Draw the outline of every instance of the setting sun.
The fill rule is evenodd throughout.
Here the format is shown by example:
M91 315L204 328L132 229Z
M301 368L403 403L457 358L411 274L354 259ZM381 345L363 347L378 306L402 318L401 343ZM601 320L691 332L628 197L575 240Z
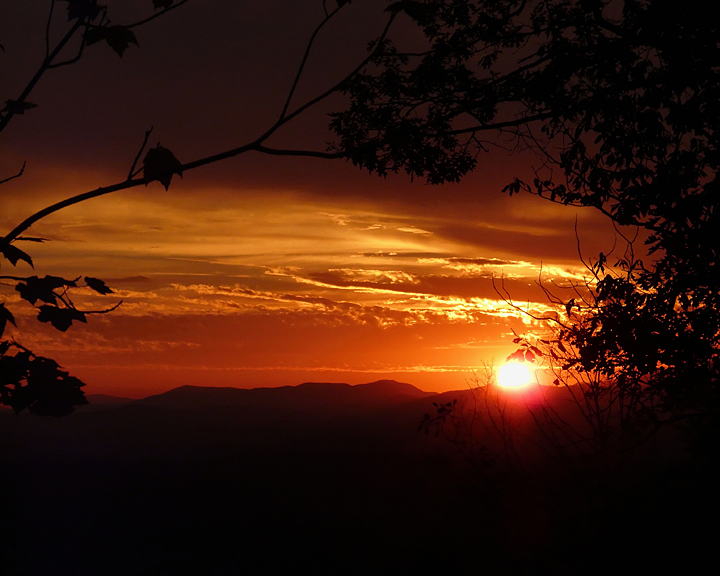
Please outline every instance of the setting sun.
M517 387L524 386L529 383L532 377L530 369L523 364L514 362L506 364L500 368L497 376L499 385L503 387Z

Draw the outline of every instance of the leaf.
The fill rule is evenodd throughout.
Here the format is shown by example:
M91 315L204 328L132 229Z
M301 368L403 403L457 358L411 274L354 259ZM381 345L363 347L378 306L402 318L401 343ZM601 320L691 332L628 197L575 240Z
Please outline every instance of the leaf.
M157 180L168 190L173 174L177 173L182 179L182 165L170 150L158 144L155 148L149 149L143 161L144 167L144 177L150 181Z
M566 312L568 317L570 317L571 312L574 305L575 305L575 300L573 299L571 299L567 302L566 307Z
M55 306L50 306L46 305L40 307L40 311L38 315L38 320L45 323L49 322L57 329L64 332L71 326L74 320L86 323L87 320L84 313L71 308L59 308Z
M37 237L33 237L19 236L14 240L19 241L27 241L31 242L42 243L49 240L47 238Z
M33 276L28 278L23 282L18 283L15 288L23 299L33 305L39 300L50 304L54 304L57 298L54 292L55 289L62 288L66 286L76 286L75 281L53 276L47 276L40 278Z
M10 261L13 266L16 266L18 261L22 260L28 263L32 267L34 267L31 257L28 254L14 246L7 244L4 245L0 244L0 252L6 259Z
M524 354L525 360L529 362L534 362L535 360L535 355L530 350L526 350Z
M513 361L524 362L525 358L523 349L519 349L507 357L506 361L510 362Z
M97 4L97 0L62 0L68 3L68 21L77 18L84 19L86 18L91 21L95 19L100 13L100 12L104 7Z
M5 327L8 321L9 322L16 326L14 317L10 311L6 308L4 303L0 303L0 337L4 332Z
M7 100L5 102L7 111L11 114L16 115L22 115L27 110L37 107L37 105L33 103L25 101Z
M430 6L421 2L409 0L402 0L404 1L396 2L387 7L385 11L388 12L397 13L403 11L411 18L419 22L419 21L423 20L430 14L431 8Z
M107 286L104 281L95 278L89 277L85 277L85 282L88 287L97 292L103 295L112 294L113 290L108 287Z
M174 2L174 0L153 0L153 3L154 9L161 9L159 8L165 9L169 8Z
M99 26L88 29L84 36L86 43L91 45L104 40L121 58L131 42L132 44L138 45L137 39L135 35L129 28L119 25L111 26Z

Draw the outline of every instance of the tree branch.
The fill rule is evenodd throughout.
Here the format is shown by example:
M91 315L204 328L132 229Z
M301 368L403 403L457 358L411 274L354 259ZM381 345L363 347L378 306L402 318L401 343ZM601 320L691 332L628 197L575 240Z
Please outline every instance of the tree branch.
M79 18L58 44L49 56L44 59L40 67L21 94L15 101L19 103L24 102L42 76L48 69L53 59L56 58L61 51L81 26L85 23ZM6 113L0 118L0 133L6 127L12 117L15 115L13 111L8 109Z
M340 9L340 6L328 14L324 1L323 6L326 16L315 29L310 38L307 45L300 65L295 77L291 88L286 99L284 106L280 115L280 120L283 119L288 109L308 59L310 51L315 39L320 31L325 25Z
M125 28L132 28L140 26L157 18L165 14L170 11L180 7L190 0L181 0L181 1L166 8L161 11L154 14L144 19L129 25L126 25Z
M263 142L276 132L281 127L315 104L323 100L333 93L339 90L343 83L361 70L377 52L388 32L396 14L392 13L375 47L361 63L357 66L342 80L329 89L302 105L289 114L281 118L263 134L253 142L222 152L189 162L178 167L177 172L184 172L252 151L273 155L292 156L302 156L329 159L337 159L345 156L340 152L325 152L306 150L276 149L263 146ZM143 177L132 179L132 171L130 177L124 181L80 194L56 203L41 210L32 215L19 224L0 241L0 245L9 245L21 234L39 220L62 209L90 199L99 197L114 192L129 189L142 185L146 185L155 180ZM53 53L53 57L60 50L56 49ZM174 7L180 6L183 2Z
M23 175L25 167L26 167L26 162L24 162L20 171L16 174L7 178L0 180L0 185L1 185L7 182L20 177Z
M55 4L55 0L50 0L50 8L47 22L46 26L45 41L45 58L48 59L50 52L50 30L54 9Z

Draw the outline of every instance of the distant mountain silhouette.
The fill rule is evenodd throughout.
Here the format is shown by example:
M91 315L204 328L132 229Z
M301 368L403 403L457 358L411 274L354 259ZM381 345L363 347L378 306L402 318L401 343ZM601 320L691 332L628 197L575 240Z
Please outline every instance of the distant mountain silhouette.
M86 397L90 405L114 405L128 403L134 400L130 398L120 397L110 395L102 394L87 394Z
M385 407L437 395L435 393L423 391L409 384L390 380L381 380L370 383L357 385L338 383L307 382L296 386L286 386L274 388L262 388L244 389L228 387L212 387L184 386L139 400L133 401L133 405L152 406L182 410L192 410L209 406L240 407L275 412L300 412L331 410L344 412Z

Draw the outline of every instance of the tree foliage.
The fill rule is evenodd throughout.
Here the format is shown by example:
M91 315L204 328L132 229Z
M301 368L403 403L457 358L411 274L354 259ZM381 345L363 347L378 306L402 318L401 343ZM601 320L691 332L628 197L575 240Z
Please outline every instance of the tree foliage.
M531 148L541 159L533 182L515 179L504 188L509 195L524 191L563 205L596 208L620 225L644 229L649 259L625 255L612 262L603 253L588 266L592 276L581 297L555 303L568 305L565 318L554 317L555 339L545 353L566 377L569 372L593 374L627 392L648 395L646 404L665 410L717 415L720 368L720 295L717 176L720 87L720 25L694 2L682 7L665 0L426 0L395 3L390 7L423 33L424 46L408 49L386 39L369 67L342 86L352 103L334 116L331 127L340 138L336 144L356 166L381 174L403 171L432 183L455 182L476 166L479 154L493 144ZM564 358L559 346L572 348L574 356Z

